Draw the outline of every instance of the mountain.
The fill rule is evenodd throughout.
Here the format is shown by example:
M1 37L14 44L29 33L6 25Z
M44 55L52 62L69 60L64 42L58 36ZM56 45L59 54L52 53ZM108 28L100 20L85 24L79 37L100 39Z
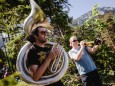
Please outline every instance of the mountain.
M92 11L90 11L86 13L77 18L78 19L73 20L72 24L75 25L81 25L79 26L83 25L84 21L88 19L92 14ZM111 7L103 7L101 8L97 8L98 11L100 15L102 15L111 11L115 14L115 8Z

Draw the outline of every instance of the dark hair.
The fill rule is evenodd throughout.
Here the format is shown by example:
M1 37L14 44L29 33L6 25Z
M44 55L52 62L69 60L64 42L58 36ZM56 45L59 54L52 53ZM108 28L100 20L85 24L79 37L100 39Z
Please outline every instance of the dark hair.
M39 27L36 28L30 33L31 34L27 36L26 39L33 44L36 40L34 36L34 35L38 35L38 29Z

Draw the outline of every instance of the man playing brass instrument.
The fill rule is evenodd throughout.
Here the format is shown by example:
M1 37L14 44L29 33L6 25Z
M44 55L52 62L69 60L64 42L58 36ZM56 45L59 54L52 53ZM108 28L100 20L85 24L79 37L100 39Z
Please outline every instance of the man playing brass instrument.
M101 44L101 41L97 39L95 42L95 44L93 48L92 48L88 46L85 47L85 42L83 41L80 42L80 46L77 45L79 44L77 39L76 36L72 36L69 41L70 42L70 46L72 46L72 48L69 52L69 54L70 58L74 60L76 66L80 75L82 81L84 85L85 86L102 86L101 80L97 70L97 68L91 57L88 53L88 52L90 53L94 53L98 48L99 44Z
M47 47L45 47L45 43L47 42L47 36L48 32L47 29L42 26L37 26L39 27L33 28L33 29L30 34L30 35L27 36L27 40L32 43L32 46L28 49L27 58L28 56L27 64L30 74L30 75L33 79L34 80L36 81L40 79L45 72L47 72L48 67L52 60L58 56L59 54L60 53L58 48L55 48L51 49ZM60 81L56 82L52 84L46 86L64 86L62 82Z

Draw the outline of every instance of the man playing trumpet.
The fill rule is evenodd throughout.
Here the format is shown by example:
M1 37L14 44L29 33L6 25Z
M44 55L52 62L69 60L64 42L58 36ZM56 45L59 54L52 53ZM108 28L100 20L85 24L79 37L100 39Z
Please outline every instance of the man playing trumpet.
M97 70L97 68L91 57L88 53L94 53L98 48L99 44L101 44L101 41L97 39L95 42L95 44L93 48L89 47L85 47L86 45L84 44L87 44L83 41L80 42L80 46L77 45L79 44L77 39L76 36L72 36L69 41L70 42L70 46L73 48L69 51L69 54L70 58L74 60L76 66L80 75L82 81L84 85L85 86L102 86L101 80Z

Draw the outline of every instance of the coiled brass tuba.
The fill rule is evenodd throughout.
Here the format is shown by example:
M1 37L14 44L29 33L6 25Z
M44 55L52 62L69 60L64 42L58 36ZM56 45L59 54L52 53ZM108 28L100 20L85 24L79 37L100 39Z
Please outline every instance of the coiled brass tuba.
M68 67L68 56L66 52L62 46L56 43L52 42L48 42L47 41L46 46L47 44L53 46L57 45L61 53L60 56L59 56L51 63L49 69L50 67L51 74L47 75L43 75L40 80L36 81L34 81L31 77L28 69L27 66L26 61L27 63L27 51L32 45L31 43L27 42L21 49L18 55L16 64L17 68L18 71L21 72L21 76L24 81L31 84L44 85L46 85L56 82L61 79L64 75ZM36 4L34 0L30 0L31 8L32 8L31 11L30 15L25 19L23 27L24 27L24 32L25 30L26 35L29 35L32 30L32 27L41 26L45 27L50 30L52 28L48 22L47 23L47 19L40 7Z

